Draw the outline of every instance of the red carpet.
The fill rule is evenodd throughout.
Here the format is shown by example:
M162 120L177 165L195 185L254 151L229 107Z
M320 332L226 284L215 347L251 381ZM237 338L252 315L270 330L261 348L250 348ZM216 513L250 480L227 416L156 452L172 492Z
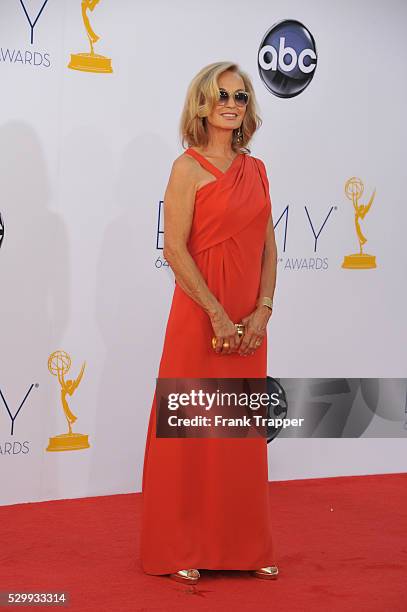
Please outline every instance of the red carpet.
M233 610L291 612L399 612L407 610L407 474L394 474L305 480L269 483L274 516L275 543L280 576L276 582L254 579L246 572L201 570L201 579L196 587L186 587L165 577L147 576L141 571L138 552L141 494L132 494L14 505L0 507L1 531L1 564L0 591L68 591L71 599L70 606L59 608L83 612L121 612L195 610L219 611L229 608ZM41 606L19 606L19 609L44 610L58 608Z

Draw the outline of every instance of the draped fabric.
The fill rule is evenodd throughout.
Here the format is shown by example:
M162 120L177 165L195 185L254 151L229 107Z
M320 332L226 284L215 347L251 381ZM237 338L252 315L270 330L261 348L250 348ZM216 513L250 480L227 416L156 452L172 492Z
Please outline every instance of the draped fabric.
M188 568L250 570L274 564L268 485L267 445L266 438L157 438L156 433L156 397L154 393L145 447L142 492L141 560L144 571L150 574L165 574ZM268 220L271 213L268 179L263 161L247 154L239 153L225 173L219 170L194 149L190 148L183 153L191 155L215 178L197 191L188 249L209 288L223 306L232 321L236 323L254 310L259 291L262 257ZM267 338L252 355L244 357L237 354L223 355L214 352L211 345L213 330L207 313L176 283L166 329L158 376L164 378L261 378L267 375Z

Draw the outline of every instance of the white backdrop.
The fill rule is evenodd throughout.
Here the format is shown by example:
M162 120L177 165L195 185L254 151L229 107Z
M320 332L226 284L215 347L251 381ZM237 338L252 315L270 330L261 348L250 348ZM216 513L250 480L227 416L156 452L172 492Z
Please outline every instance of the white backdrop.
M0 11L0 211L4 225L4 238L0 250L0 504L140 491L145 437L173 285L173 276L167 266L157 267L163 251L156 248L158 213L173 159L183 151L178 139L178 124L187 86L198 70L212 61L234 60L252 76L264 124L251 143L252 154L264 160L269 176L274 223L289 205L286 251L283 218L276 227L279 262L274 314L269 325L269 375L276 377L406 377L406 258L404 239L407 218L403 169L406 160L405 81L406 49L404 35L407 6L403 1L282 1L227 2L102 0L89 16L92 27L101 37L94 50L112 60L112 74L96 74L68 69L70 54L89 51L79 0L1 0ZM269 446L270 480L312 477L406 471L404 439L359 439L276 440ZM278 99L266 89L257 71L257 51L264 34L275 22L289 18L300 20L313 33L318 51L318 66L309 88L293 99ZM86 360L84 376L68 403L78 418L72 430L89 435L90 449L54 453L45 451L49 438L67 431L58 381L48 369L48 356L56 350L67 351L73 362L67 378L75 379ZM344 183L352 176L359 176L365 185L364 204L377 189L374 205L360 225L368 240L364 251L376 255L376 270L343 270L343 256L358 250L351 202L344 196ZM328 263L325 270L286 269L294 259L306 262L317 256ZM318 229L334 207L320 235L316 254L305 207ZM12 427L11 419L25 399Z

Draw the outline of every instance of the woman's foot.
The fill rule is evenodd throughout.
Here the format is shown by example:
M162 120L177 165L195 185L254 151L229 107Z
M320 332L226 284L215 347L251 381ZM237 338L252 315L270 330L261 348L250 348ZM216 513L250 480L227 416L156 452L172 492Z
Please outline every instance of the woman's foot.
M170 578L179 582L186 584L196 584L201 575L197 569L188 569L186 570L180 570L174 573L170 574Z
M255 577L263 579L277 579L278 574L278 570L277 566L269 566L267 567L257 569L259 570L254 570L252 573Z

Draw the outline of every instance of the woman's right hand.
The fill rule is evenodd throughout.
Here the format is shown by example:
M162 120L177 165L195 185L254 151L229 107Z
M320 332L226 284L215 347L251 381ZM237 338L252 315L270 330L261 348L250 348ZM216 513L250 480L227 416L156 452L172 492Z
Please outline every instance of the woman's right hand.
M216 340L216 348L214 349L216 353L229 354L236 351L240 343L241 339L238 335L234 324L228 316L224 309L220 307L214 314L210 316L212 326ZM228 348L222 347L226 340L229 344Z

